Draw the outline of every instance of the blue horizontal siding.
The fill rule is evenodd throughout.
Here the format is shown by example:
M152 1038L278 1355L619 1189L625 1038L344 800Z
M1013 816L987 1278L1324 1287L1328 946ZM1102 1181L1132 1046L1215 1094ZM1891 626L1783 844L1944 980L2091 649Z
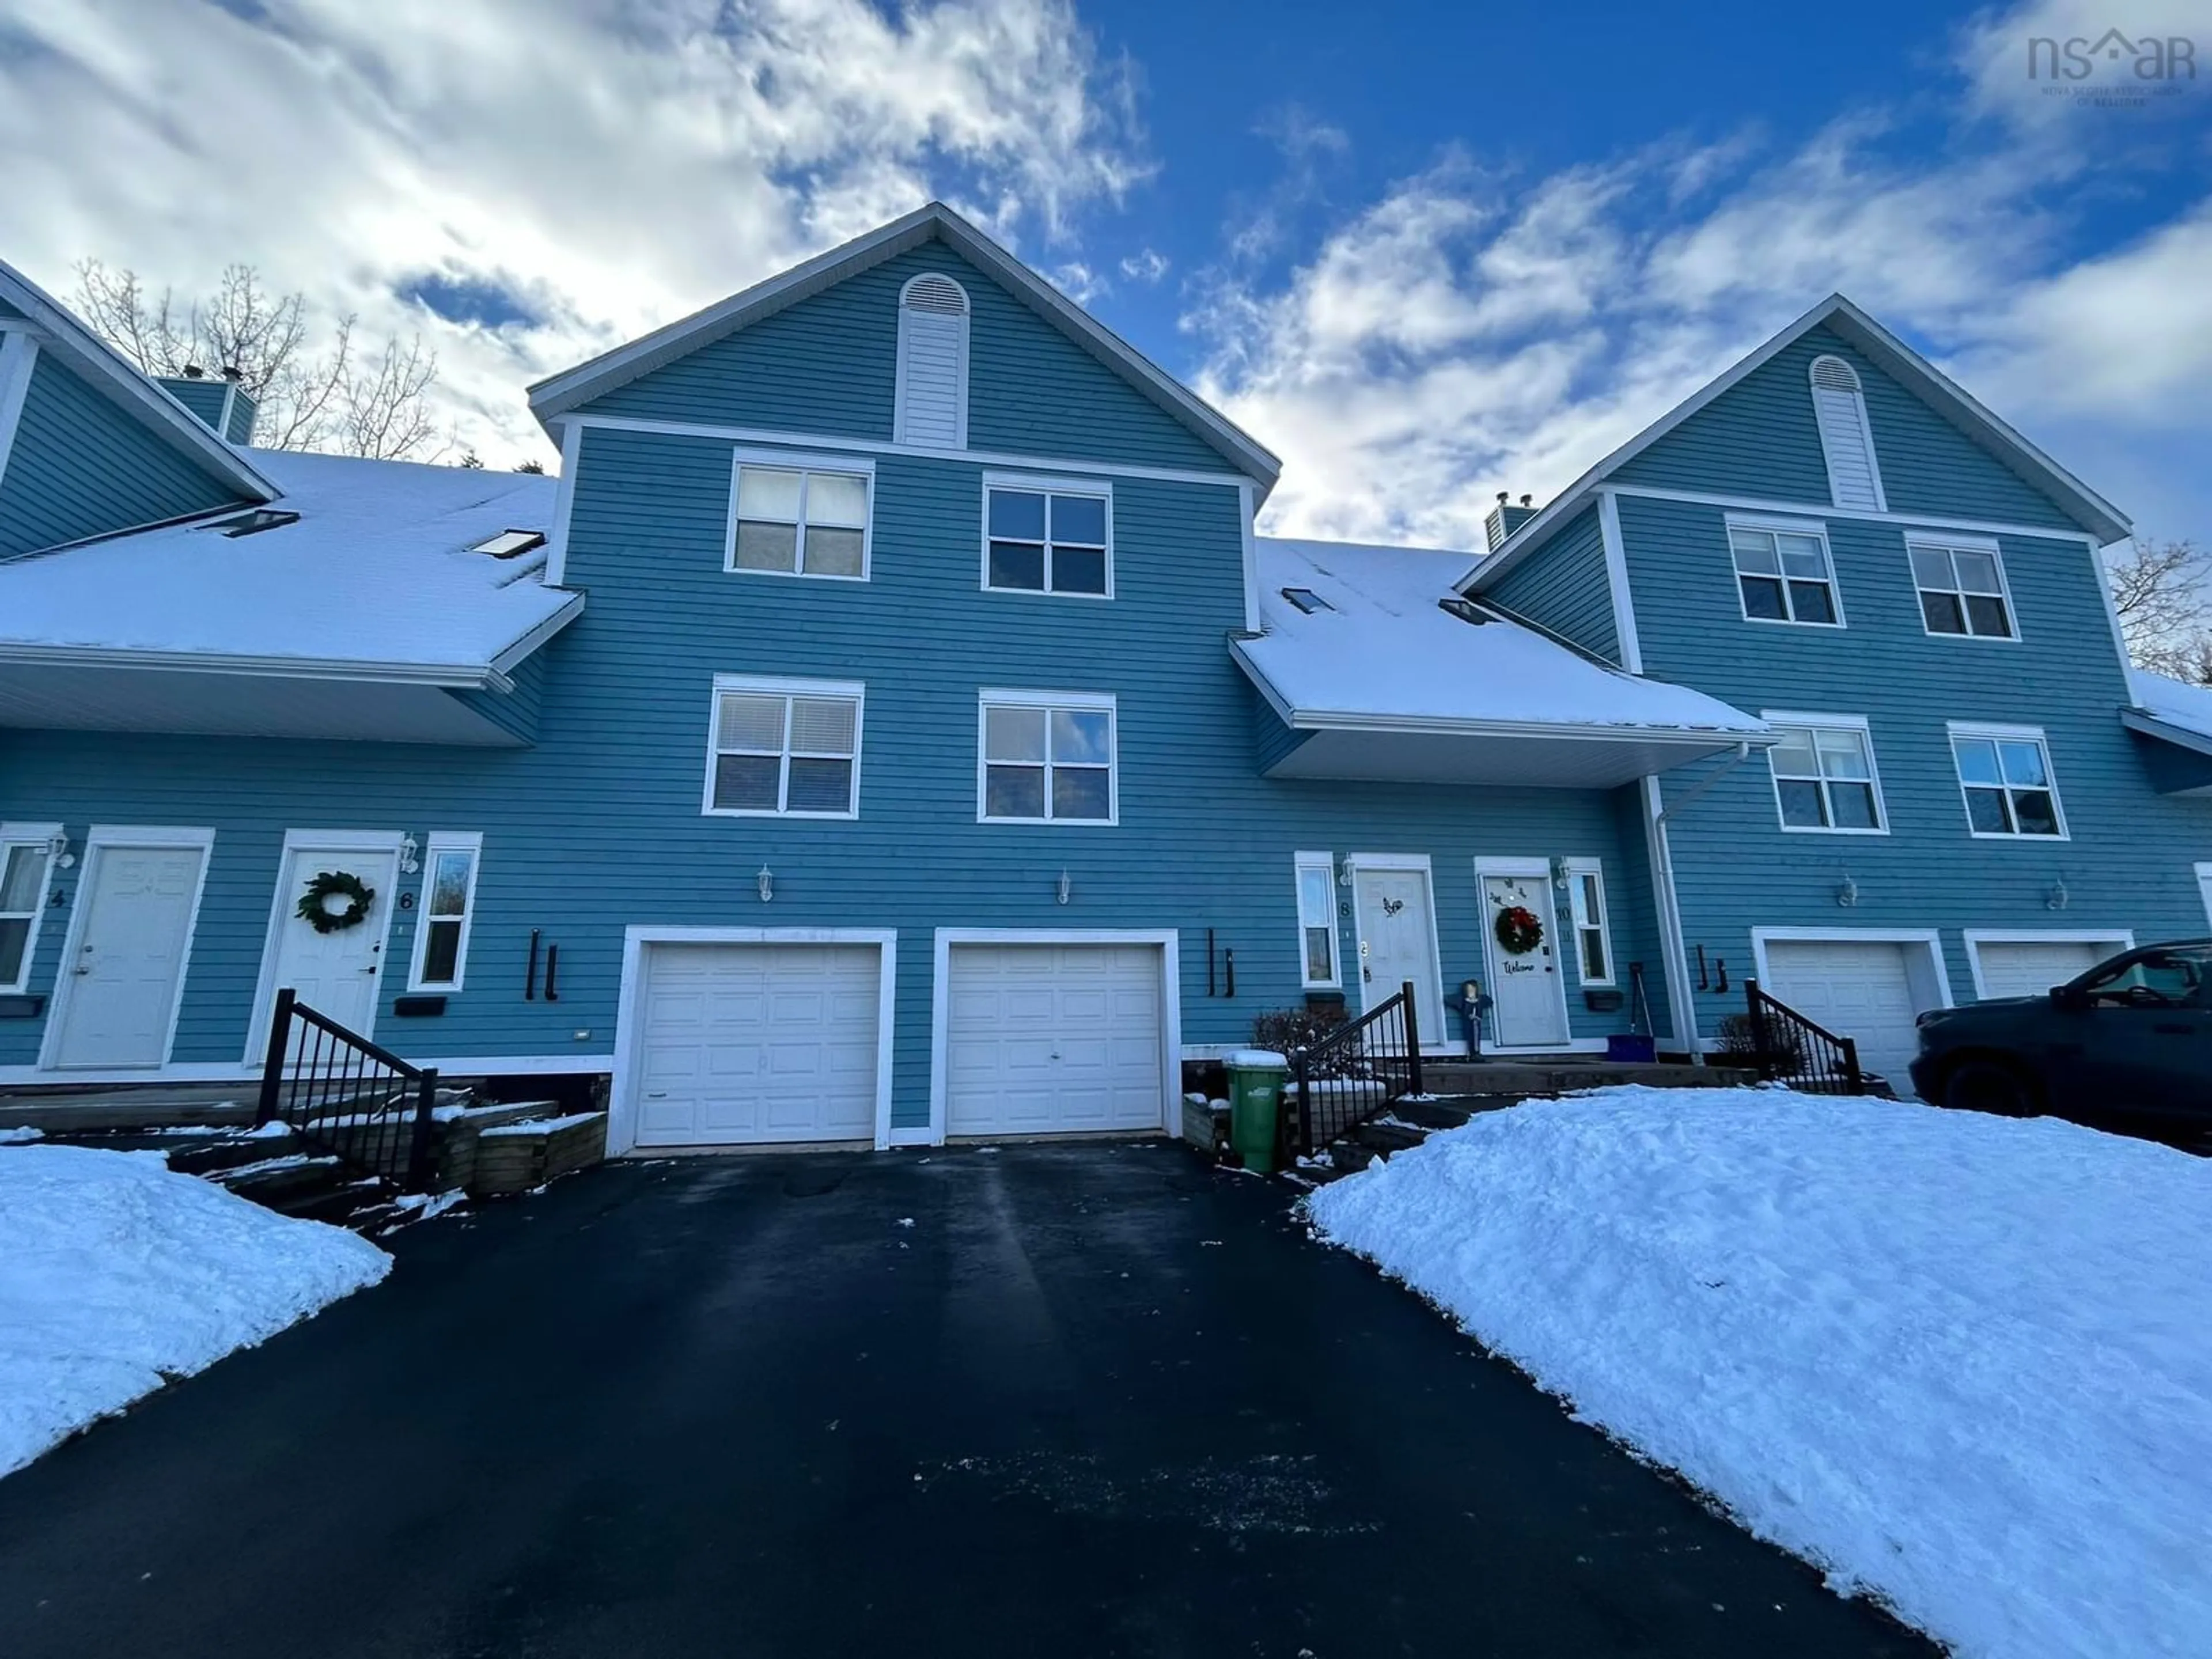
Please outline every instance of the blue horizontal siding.
M216 508L239 499L234 489L206 472L168 441L101 396L49 352L38 357L4 477L0 479L0 557Z
M1739 707L1861 715L1868 719L1892 832L1887 837L1788 834L1780 830L1768 767L1754 758L1673 820L1671 837L1688 944L1729 960L1735 980L1747 974L1753 926L1942 929L1957 1000L1972 998L1961 930L2113 927L2147 938L2203 933L2207 921L2191 865L2212 857L2212 804L2160 796L2142 744L2117 719L2128 689L2103 611L2094 556L2079 543L2029 537L2000 538L2021 637L2018 642L1929 636L1922 627L1901 526L1826 514L1847 627L1839 629L1753 623L1740 620L1722 509L1626 495L1620 501L1626 551L1647 668L1655 676L1693 684ZM2045 729L2070 841L1975 841L1969 835L1948 744L1948 720L2033 726ZM1738 1005L1735 993L1699 999L1705 1030ZM1693 768L1663 781L1671 800L1703 774ZM1856 908L1840 908L1834 895L1847 872L1859 890ZM2049 890L2063 880L2071 901L2063 914L2047 908Z
M227 385L224 380L175 376L161 378L156 383L211 430L220 430Z
M1264 774L1313 737L1311 731L1298 731L1286 725L1263 697L1254 696L1254 723L1255 761L1256 769Z
M930 243L894 258L595 399L584 413L888 441L892 436L899 294L908 279L927 271L942 271L960 282L970 299L969 444L975 449L1225 472L1231 465L1218 452L1009 291L941 243Z
M1559 529L1500 580L1482 589L1484 595L1616 664L1620 660L1620 642L1613 616L1598 508L1594 503Z
M2058 505L1833 331L1815 328L1615 472L1615 482L1669 489L1775 499L1826 507L1832 499L1809 390L1809 367L1816 356L1832 354L1851 363L1860 376L1887 505L1892 512L1974 519L2060 530L2076 528Z

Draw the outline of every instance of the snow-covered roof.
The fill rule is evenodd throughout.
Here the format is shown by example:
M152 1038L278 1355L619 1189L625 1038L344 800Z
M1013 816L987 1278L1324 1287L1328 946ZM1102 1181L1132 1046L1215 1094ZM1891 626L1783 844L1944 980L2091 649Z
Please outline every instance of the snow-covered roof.
M544 585L544 547L503 560L470 550L507 530L551 530L557 481L533 475L273 451L249 451L252 464L283 491L270 512L299 514L297 520L241 536L225 532L240 514L230 512L0 563L0 660L259 672L496 686L504 671L581 608L582 596Z
M1237 641L1236 653L1286 722L1299 728L1343 726L1480 729L1616 728L1741 738L1765 736L1765 723L1699 691L1626 673L1502 617L1475 624L1441 608L1475 561L1465 553L1396 547L1261 538L1256 544L1264 635ZM1309 612L1285 597L1285 589L1310 591L1326 606Z
M2129 670L2135 707L2153 719L2212 741L2212 687L2191 684L2139 669Z

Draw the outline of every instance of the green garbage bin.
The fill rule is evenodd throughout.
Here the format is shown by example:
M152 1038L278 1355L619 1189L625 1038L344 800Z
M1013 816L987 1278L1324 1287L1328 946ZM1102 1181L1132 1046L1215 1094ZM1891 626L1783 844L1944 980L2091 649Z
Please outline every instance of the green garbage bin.
M1273 1051L1244 1049L1233 1052L1225 1061L1231 1109L1231 1143L1246 1170L1267 1173L1274 1170L1277 1153L1277 1128L1281 1094L1290 1066L1285 1056Z

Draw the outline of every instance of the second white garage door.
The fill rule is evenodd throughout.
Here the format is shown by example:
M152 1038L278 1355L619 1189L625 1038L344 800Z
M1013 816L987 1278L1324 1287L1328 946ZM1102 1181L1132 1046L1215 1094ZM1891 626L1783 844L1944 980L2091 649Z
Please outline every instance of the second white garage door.
M646 946L639 1042L637 1144L642 1147L873 1139L876 1121L880 951L871 945L657 944Z
M1902 1096L1911 1092L1907 1067L1917 1048L1916 1017L1922 1005L1916 1001L1906 951L1923 947L1873 941L1772 941L1766 945L1766 991L1827 1030L1856 1040L1862 1070L1879 1073Z
M1985 999L2043 996L2054 986L2067 982L2124 947L2118 939L2108 944L2046 941L1979 941L1972 946L1978 959L1982 995Z
M954 945L948 950L945 1049L946 1133L975 1135L1158 1129L1163 1124L1162 951L1157 946L1137 945Z

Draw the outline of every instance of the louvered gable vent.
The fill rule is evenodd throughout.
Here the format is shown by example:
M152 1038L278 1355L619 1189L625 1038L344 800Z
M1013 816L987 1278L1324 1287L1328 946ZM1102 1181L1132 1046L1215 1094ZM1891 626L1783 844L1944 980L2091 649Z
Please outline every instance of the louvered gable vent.
M1838 356L1823 356L1815 359L1810 368L1812 397L1828 474L1832 504L1839 509L1887 510L1859 378L1851 366Z
M969 307L967 295L957 281L931 272L911 279L902 292L896 393L895 441L937 449L966 447L967 420Z

